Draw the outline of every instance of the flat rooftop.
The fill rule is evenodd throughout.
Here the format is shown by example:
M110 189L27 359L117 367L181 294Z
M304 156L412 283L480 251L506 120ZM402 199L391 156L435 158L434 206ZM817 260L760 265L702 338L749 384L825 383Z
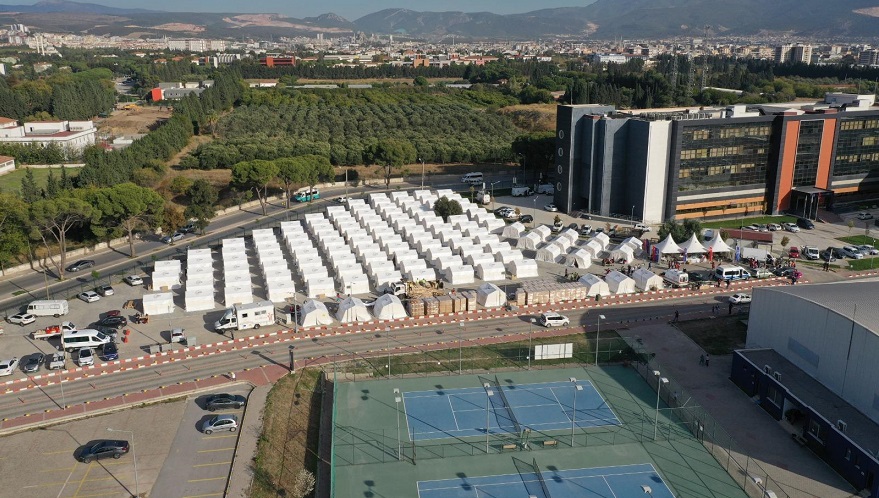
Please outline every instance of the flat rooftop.
M854 322L875 334L879 336L879 308L876 304L876 297L879 293L879 278L870 278L837 282L804 285L769 287L754 289L755 298L761 293L783 293L795 296L848 318ZM845 245L841 243L837 246Z
M834 426L837 420L842 420L847 424L846 436L868 453L875 455L879 447L879 424L874 422L812 377L790 362L773 349L738 350L738 352L760 369L767 364L781 376L781 383L788 389L790 393L819 414Z

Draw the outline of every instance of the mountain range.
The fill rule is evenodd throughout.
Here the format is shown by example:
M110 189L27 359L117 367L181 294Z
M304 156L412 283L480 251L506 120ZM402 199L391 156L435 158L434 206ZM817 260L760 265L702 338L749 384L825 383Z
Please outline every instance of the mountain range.
M21 23L44 31L143 36L258 38L284 36L344 35L357 32L398 35L436 40L453 36L459 39L530 39L542 37L557 37L610 39L619 37L634 38L701 37L708 30L709 35L743 36L758 35L784 35L803 38L874 38L879 31L879 2L875 0L716 0L587 0L579 7L541 9L526 13L501 15L488 12L422 12L405 9L385 9L351 21L331 13L299 19L276 14L160 12L143 9L127 9L63 0L45 0L33 5L0 5L0 23Z

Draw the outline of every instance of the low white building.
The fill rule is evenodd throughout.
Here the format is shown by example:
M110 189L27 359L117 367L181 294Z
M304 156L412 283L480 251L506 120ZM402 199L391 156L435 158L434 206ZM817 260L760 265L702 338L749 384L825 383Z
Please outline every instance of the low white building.
M80 152L88 146L94 145L97 131L92 121L54 121L25 123L21 125L14 119L0 117L0 142L22 144L38 144L45 147L53 144L73 152Z

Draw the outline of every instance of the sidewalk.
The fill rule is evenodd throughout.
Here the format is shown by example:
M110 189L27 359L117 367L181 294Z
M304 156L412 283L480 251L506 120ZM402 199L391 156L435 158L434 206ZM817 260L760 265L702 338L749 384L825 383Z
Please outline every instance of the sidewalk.
M847 498L855 496L852 487L830 467L811 451L796 444L782 426L760 407L752 402L729 378L731 367L731 356L711 356L710 367L701 366L698 358L706 352L682 332L670 324L653 322L648 324L631 328L626 335L641 338L646 349L656 354L656 359L663 367L663 374L672 378L695 399L680 401L702 406L732 437L740 450L755 459L770 476L784 487L783 491L793 497Z
M238 442L231 469L225 496L229 498L247 498L253 479L253 472L252 463L257 453L257 447L263 424L263 414L267 396L273 384L264 384L254 388L248 398L247 405L240 429Z

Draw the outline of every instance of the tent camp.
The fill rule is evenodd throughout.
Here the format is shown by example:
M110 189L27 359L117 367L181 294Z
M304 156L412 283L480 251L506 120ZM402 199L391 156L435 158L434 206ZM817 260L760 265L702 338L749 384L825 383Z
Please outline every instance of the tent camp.
M373 313L376 318L380 320L388 320L408 317L402 303L398 297L392 294L384 294L375 300L373 307Z
M142 297L143 313L146 315L150 315L169 314L174 312L173 294L169 292L163 292L165 293L147 294Z
M522 236L526 229L524 225L519 222L515 222L504 227L503 229L502 236L508 238L513 238L517 239Z
M610 291L614 294L629 294L635 292L635 281L618 271L614 270L605 275L605 280L607 283Z
M187 289L185 295L185 308L187 312L205 310L209 310L214 308L214 301L213 290L203 289Z
M562 256L564 252L562 248L555 244L548 244L542 248L537 251L535 259L539 261L554 263Z
M679 245L681 252L689 255L692 254L703 254L707 252L707 249L699 242L695 233L694 232L689 240Z
M368 321L372 319L372 318L367 308L361 299L354 297L347 297L339 303L335 318L342 323L347 323Z
M577 249L565 257L565 265L576 268L583 269L588 268L591 264L592 257L590 252L583 249Z
M521 250L531 250L536 251L539 245L543 242L542 234L533 229L519 238L516 247Z
M305 327L309 327L325 325L331 325L333 321L329 313L325 304L319 301L313 299L309 299L301 306L299 314L300 326Z
M630 264L634 259L634 252L631 246L625 244L621 244L614 248L611 252L611 258L614 262L618 262L622 261L625 264Z
M343 290L345 294L365 294L370 292L370 284L368 276L362 273L363 272L356 268L354 272L336 276L339 289Z
M636 254L640 252L643 248L643 244L642 240L636 237L628 237L622 241L622 243L631 247Z
M490 283L484 283L477 288L477 303L485 307L502 307L506 300L504 293L498 286Z
M505 266L514 261L519 261L525 259L521 251L514 249L500 251L494 254L495 261L502 262Z
M664 239L664 240L656 244L651 250L656 250L660 254L676 254L680 253L680 247L675 243L670 234Z
M538 269L536 261L532 260L520 259L522 260L514 260L506 264L506 271L512 276L519 279L523 278L538 277Z
M336 293L334 281L328 277L310 278L306 283L306 295L310 298L317 298L321 296L332 295Z
M269 301L278 302L282 302L287 299L295 297L295 284L291 281L286 282L281 282L268 285L266 296Z
M228 308L235 304L245 304L253 302L252 287L248 284L237 284L233 283L231 284L227 284L224 290L224 303Z
M604 249L600 242L595 240L591 240L585 244L582 249L586 251L590 254L593 259L598 259L600 254Z
M476 267L476 273L478 278L484 281L500 281L506 279L506 271L503 263L495 262L485 262L479 263Z
M589 297L597 296L606 296L610 295L610 290L607 282L590 273L588 273L580 277L579 283L587 287L586 295Z
M715 230L714 235L710 242L706 246L706 250L711 250L714 254L719 253L728 253L732 252L732 248L724 242L722 238L719 230Z
M603 233L598 233L593 236L589 241L595 241L600 244L603 250L607 248L610 243L610 239L608 235L602 232Z
M651 271L646 269L641 268L635 270L633 273L632 278L635 282L636 287L640 290L644 291L659 290L664 287L662 278Z

